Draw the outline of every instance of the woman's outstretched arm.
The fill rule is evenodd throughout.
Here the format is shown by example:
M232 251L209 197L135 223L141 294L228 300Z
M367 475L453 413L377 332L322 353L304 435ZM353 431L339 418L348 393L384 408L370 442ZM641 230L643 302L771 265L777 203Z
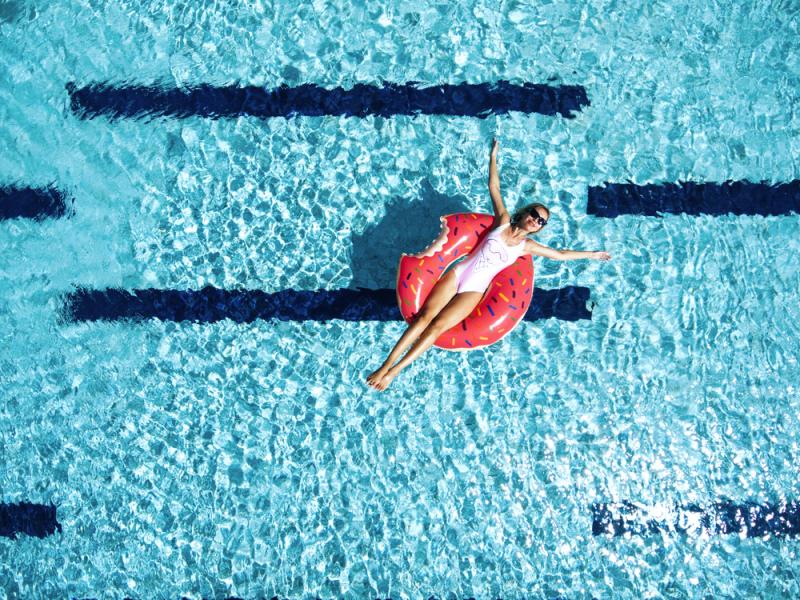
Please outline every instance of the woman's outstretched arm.
M493 205L495 217L492 227L496 227L510 221L510 217L504 204L500 191L500 183L496 161L496 157L499 146L499 142L493 138L490 156L488 186Z
M526 240L525 245L525 249L526 253L534 255L562 261L584 259L590 259L607 261L611 258L610 253L603 251L588 251L566 250L561 250L550 248L532 240Z

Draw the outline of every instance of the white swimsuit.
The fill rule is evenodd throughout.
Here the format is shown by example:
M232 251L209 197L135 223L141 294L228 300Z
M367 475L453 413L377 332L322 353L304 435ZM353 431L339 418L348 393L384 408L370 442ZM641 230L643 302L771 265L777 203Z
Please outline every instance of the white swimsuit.
M456 293L469 292L485 292L494 277L505 268L513 263L524 251L524 241L514 246L508 246L502 239L501 233L511 224L507 223L492 230L478 247L471 252L467 257L454 268L458 284Z

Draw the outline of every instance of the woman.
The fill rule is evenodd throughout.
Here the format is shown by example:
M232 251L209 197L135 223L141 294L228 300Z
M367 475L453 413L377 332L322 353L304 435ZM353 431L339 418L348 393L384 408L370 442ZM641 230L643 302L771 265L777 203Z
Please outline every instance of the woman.
M611 256L605 251L595 252L551 249L525 237L538 232L548 223L550 211L542 204L530 204L516 211L512 217L508 214L501 196L496 160L499 143L493 139L489 169L489 189L493 204L495 217L490 231L481 244L437 282L414 321L407 329L381 366L367 378L368 385L383 391L399 373L431 346L442 333L467 317L479 303L493 278L522 255L542 256L556 260L572 260L586 258L607 261ZM408 348L408 353L401 357Z

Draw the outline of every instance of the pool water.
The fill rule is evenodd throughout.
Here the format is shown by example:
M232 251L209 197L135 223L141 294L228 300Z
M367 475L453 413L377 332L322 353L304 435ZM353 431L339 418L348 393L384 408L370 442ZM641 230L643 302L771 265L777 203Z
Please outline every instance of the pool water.
M592 503L629 501L645 506L711 505L722 500L763 503L798 498L800 221L798 214L597 218L586 214L587 189L607 182L748 181L787 182L800 178L800 10L794 2L483 2L455 3L131 2L1 0L0 10L0 184L55 185L75 198L73 218L0 221L0 501L55 503L63 531L45 538L0 539L0 598L448 597L503 598L790 597L800 595L796 539L665 532L617 537L592 534ZM429 351L380 395L363 383L404 329L401 321L111 322L68 322L60 316L64 295L77 288L302 290L394 287L394 257L435 236L441 212L492 209L486 187L489 141L499 140L502 189L510 208L537 199L552 207L552 220L537 240L556 247L610 251L612 262L535 260L537 288L590 287L592 320L524 322L496 346L468 353ZM479 118L434 115L375 117L81 119L71 111L65 84L125 83L351 86L362 82L480 83L501 80L585 86L591 104L570 118L516 112Z

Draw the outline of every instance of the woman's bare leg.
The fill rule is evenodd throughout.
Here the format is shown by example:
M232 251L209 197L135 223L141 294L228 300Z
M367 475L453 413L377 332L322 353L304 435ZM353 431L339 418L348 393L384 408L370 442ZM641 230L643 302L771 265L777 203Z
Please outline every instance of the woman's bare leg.
M394 363L401 357L403 353L419 336L431 322L456 294L457 284L454 270L452 270L447 273L436 283L415 320L406 330L383 363L378 369L368 376L367 383L374 388Z
M380 390L384 390L399 373L432 345L441 334L467 317L478 304L483 296L483 292L465 292L455 295L445 308L441 310L420 336L405 356L395 365L389 368L375 387Z

